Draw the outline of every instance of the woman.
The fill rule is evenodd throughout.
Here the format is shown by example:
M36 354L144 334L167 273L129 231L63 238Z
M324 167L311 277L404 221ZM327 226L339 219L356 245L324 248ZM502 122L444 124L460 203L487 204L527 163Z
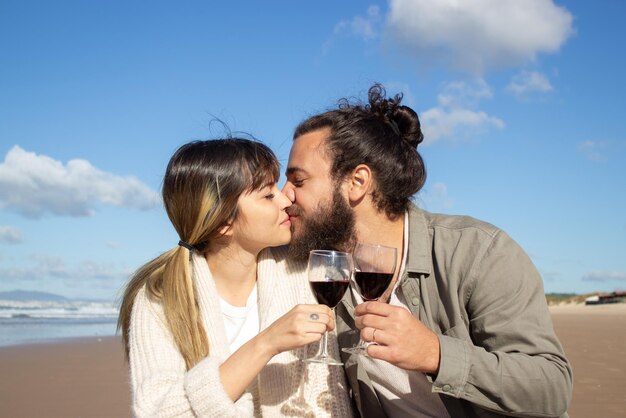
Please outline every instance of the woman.
M291 235L289 219L285 210L291 203L276 187L279 172L277 159L270 149L256 141L231 139L192 142L181 147L170 160L164 179L162 194L167 213L180 238L179 245L146 264L134 274L124 293L118 324L122 331L130 366L134 414L138 416L201 416L229 417L250 416L352 416L342 368L309 366L298 359L310 356L307 346L335 326L333 314L325 305L311 304L294 306L301 301L313 301L305 278L287 275L285 261L275 260L270 251L263 248L288 244Z

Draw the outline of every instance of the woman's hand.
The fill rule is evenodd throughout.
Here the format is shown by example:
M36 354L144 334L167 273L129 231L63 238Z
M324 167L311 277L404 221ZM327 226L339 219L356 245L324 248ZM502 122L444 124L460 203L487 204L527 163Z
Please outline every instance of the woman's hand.
M259 342L267 348L272 356L282 352L307 345L320 340L324 332L335 329L335 319L331 309L325 305L317 304L319 305L297 305L284 315L278 319L258 335Z
M297 305L248 342L243 345L220 366L220 378L227 394L234 401L239 398L246 388L273 356L285 351L304 346L310 343L320 340L323 333L335 328L335 319L331 309L324 305Z

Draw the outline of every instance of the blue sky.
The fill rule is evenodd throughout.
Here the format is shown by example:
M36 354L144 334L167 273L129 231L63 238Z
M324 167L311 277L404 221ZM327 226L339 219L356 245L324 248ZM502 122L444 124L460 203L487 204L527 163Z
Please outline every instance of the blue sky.
M190 140L222 136L225 130L212 120L219 117L234 131L247 131L272 147L285 165L294 126L307 116L333 107L339 97L362 97L373 82L382 82L390 93L404 92L406 101L421 117L427 139L420 147L428 168L428 182L415 200L428 211L471 215L501 227L525 248L543 276L546 291L582 293L626 289L626 132L622 114L626 108L626 57L624 53L626 4L619 0L588 1L516 0L395 0L385 1L251 2L0 1L0 291L18 289L50 291L71 297L113 299L134 269L178 242L158 198L164 168L175 148Z

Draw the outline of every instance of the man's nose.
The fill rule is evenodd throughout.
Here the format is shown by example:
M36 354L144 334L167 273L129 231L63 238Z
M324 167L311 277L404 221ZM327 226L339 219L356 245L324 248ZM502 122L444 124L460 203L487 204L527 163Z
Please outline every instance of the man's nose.
M282 190L282 192L292 203L295 202L295 191L293 186L288 180L284 186Z

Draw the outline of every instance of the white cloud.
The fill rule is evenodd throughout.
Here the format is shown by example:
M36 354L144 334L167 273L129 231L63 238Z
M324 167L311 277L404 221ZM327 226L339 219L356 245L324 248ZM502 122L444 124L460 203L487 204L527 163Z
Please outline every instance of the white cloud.
M116 285L125 280L133 272L110 263L101 263L91 260L86 260L71 266L66 263L64 259L55 256L41 255L36 255L31 257L31 265L19 267L10 267L0 268L0 276L3 280L26 281L36 281L48 279L59 280L63 281L67 285L74 286L79 285L86 281L93 283L98 282L102 284L110 283Z
M333 33L338 34L343 32L348 29L352 34L365 40L375 39L378 35L377 25L380 23L381 19L379 7L375 5L368 6L367 15L364 17L358 15L350 20L343 20L336 24Z
M602 162L608 160L609 156L612 158L616 158L620 155L626 153L626 140L603 140L599 141L589 140L588 140L577 143L577 150L581 153L588 159L595 162Z
M606 159L601 151L605 148L605 144L595 141L588 140L578 143L577 147L579 152L580 152L588 159L595 162L600 162Z
M539 53L555 53L575 31L572 26L573 16L569 11L550 0L391 0L389 15L387 21L387 33L408 48L410 52L422 62L429 63L435 61L477 74L481 74L490 69L506 67L512 67L533 61Z
M37 218L47 213L63 216L71 216L78 217L91 215L98 204L146 210L157 206L159 201L158 194L133 176L122 177L105 172L93 166L86 160L76 159L68 161L66 165L49 157L26 151L15 145L7 154L4 162L0 164L0 208L9 209L31 218Z
M613 271L599 270L597 271L592 271L585 274L582 278L582 280L587 281L597 281L601 282L608 281L626 281L626 272L619 272Z
M438 101L441 106L454 107L463 107L474 106L478 104L478 102L484 99L491 99L493 95L492 91L488 84L482 79L478 78L471 81L456 81L448 83L445 85L442 93L438 95Z
M113 241L106 241L105 244L107 248L112 249L117 249L121 248L121 244L119 242Z
M12 244L18 244L23 241L21 231L15 227L9 226L4 226L0 225L0 242Z
M553 91L553 88L550 82L544 74L534 71L523 71L520 73L515 75L505 89L519 98L526 98L533 94L542 93L547 93Z
M421 119L424 126L425 143L431 143L444 138L453 138L458 135L460 128L464 128L464 136L468 135L470 131L477 132L488 127L503 128L504 122L481 111L474 111L466 109L453 109L447 110L439 108L434 108L423 112Z
M543 271L542 270L541 275L544 281L549 281L551 282L561 280L563 276L561 272L555 271Z
M380 20L380 10L378 6L373 5L368 7L367 15L366 17L356 16L350 23L350 27L353 34L367 40L373 39L377 37L376 25Z
M438 106L422 112L420 118L423 128L426 145L442 139L456 139L460 136L467 137L491 128L502 128L506 125L501 119L491 116L484 112L473 110L480 100L492 97L491 89L481 78L472 82L455 81L447 84L438 98Z
M379 37L380 29L382 23L382 19L379 6L373 5L369 5L366 16L359 15L347 20L341 20L335 25L332 36L326 41L322 47L322 54L326 54L332 47L336 38L347 32L351 35L362 39L366 41L370 41Z

